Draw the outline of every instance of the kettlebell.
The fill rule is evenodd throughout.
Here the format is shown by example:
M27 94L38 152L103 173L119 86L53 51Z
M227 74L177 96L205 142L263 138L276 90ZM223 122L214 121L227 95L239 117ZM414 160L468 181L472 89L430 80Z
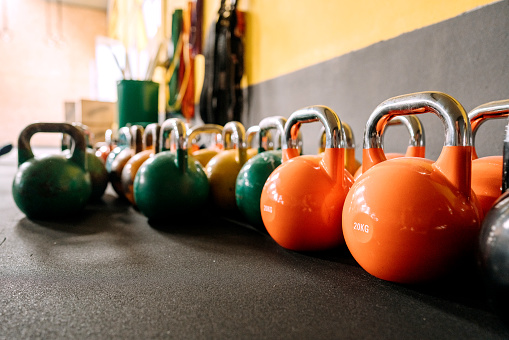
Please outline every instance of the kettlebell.
M134 199L140 211L147 217L156 220L182 214L199 211L208 200L209 192L209 184L204 170L200 163L187 153L186 129L185 124L181 119L173 118L165 121L161 126L159 145L160 151L143 163L136 175L134 182ZM165 131L169 131L169 136L173 133L177 141L177 152L165 151Z
M472 129L473 143L472 160L472 188L476 194L480 202L484 214L486 214L496 200L501 194L502 162L503 164L502 156L493 156L478 158L475 148L475 137L478 129L487 119L498 119L507 117L509 114L509 100L504 100L486 103L475 108L468 114Z
M416 283L434 279L442 275L472 254L478 237L482 212L479 202L471 188L471 127L466 113L460 103L447 94L439 92L420 92L391 98L383 102L373 111L366 124L364 136L363 164L364 172L355 183L348 194L343 212L343 230L346 243L355 260L369 273L381 279L401 283ZM445 144L436 162L424 158L404 157L387 160L382 147L383 122L397 115L432 113L438 116L445 125Z
M298 251L313 251L329 249L344 244L342 229L341 216L345 197L353 182L352 175L344 168L345 143L340 120L336 113L326 106L312 106L298 110L291 114L285 126L282 155L282 164L272 172L265 184L261 195L260 206L262 219L268 233L278 244L285 248ZM301 156L297 146L297 135L302 123L320 121L326 128L326 142L324 155L305 155Z
M13 181L12 190L14 200L19 209L30 219L51 219L76 214L84 208L90 197L92 190L90 176L88 172L86 154L86 142L83 133L77 128L67 123L33 123L23 129L19 136L18 143L18 169ZM30 138L37 133L64 133L70 135L74 142L74 148L68 156L60 155L47 155L40 157L35 157L30 146Z
M417 116L413 115L409 115L407 116L397 116L393 117L387 122L382 122L383 126L381 128L381 142L383 148L383 137L385 133L386 126L405 125L410 135L408 146L405 154L397 153L385 153L385 159L392 159L402 157L416 157L425 158L425 138L424 129L421 122ZM353 179L357 180L364 171L362 165L356 172Z
M259 153L250 159L244 164L239 173L236 180L235 193L237 207L252 226L261 231L266 231L262 220L260 208L260 199L263 187L267 179L274 170L281 164L282 156L281 150L265 150L263 145L266 135L270 129L274 129L278 130L280 136L284 136L285 130L286 118L279 116L276 116L263 119L259 124Z
M125 166L131 157L143 150L143 145L142 141L144 129L141 125L132 125L129 129L131 138L130 143L131 141L130 147L122 149L118 154L113 160L111 164L111 170L109 173L109 178L111 183L114 190L117 194L119 198L125 198L125 194L123 189L122 180L122 171Z
M106 164L106 161L110 152L111 152L114 147L112 133L113 135L112 129L107 129L105 133L105 142L103 143L97 143L95 146L95 150L96 148L95 154L98 158L102 160L103 164Z
M222 144L215 142L213 146L208 148L203 149L199 149L191 153L194 158L199 161L204 168L210 160L219 152L223 149ZM188 134L187 138L189 144L199 135L202 134L211 134L213 133L221 136L223 130L222 126L215 124L203 124L205 125L198 126L188 130ZM191 152L191 150L188 151Z
M92 190L90 197L90 201L97 200L102 197L107 187L109 180L108 174L102 160L97 157L94 151L90 146L90 139L91 134L88 126L82 124L78 122L71 123L72 125L78 128L85 136L87 146L86 151L87 164L90 175ZM64 134L62 140L62 148L66 157L70 154L70 150L73 140L68 135Z
M133 185L136 174L143 163L148 159L158 152L159 147L158 140L159 142L160 126L156 123L151 123L145 128L142 141L143 146L143 150L137 153L130 158L122 169L121 176L122 191L124 195L133 206L137 206L134 199L134 190Z
M248 159L249 159L256 155L260 152L267 150L272 150L274 147L272 135L268 130L262 138L260 135L260 127L257 125L253 125L246 130L246 143ZM256 137L258 137L259 147L255 146L254 143ZM231 148L231 145L225 145L226 148Z
M503 194L496 200L493 206L487 213L482 223L479 241L478 258L478 263L485 287L487 297L491 306L506 323L509 322L509 311L507 307L509 303L509 230L507 227L509 221L509 123L508 121L504 142L503 155L503 174L501 182Z
M345 155L345 166L346 170L350 172L353 176L360 167L361 163L355 158L355 140L353 132L350 126L346 122L342 121L342 126L345 140L346 144ZM325 148L326 135L325 132L325 127L322 127L320 133L320 138L318 152L320 154L324 152Z
M109 153L106 162L105 166L109 174L111 171L111 167L113 162L120 152L127 148L129 148L131 144L131 135L129 127L123 127L118 130L118 141L115 147Z
M240 122L233 121L227 123L223 129L223 140L225 148L229 145L233 144L234 148L225 150L219 153L210 160L206 167L206 172L209 180L211 196L212 200L217 207L225 211L234 211L236 208L235 190L236 180L240 170L247 160L249 159L245 143L245 130L243 126Z

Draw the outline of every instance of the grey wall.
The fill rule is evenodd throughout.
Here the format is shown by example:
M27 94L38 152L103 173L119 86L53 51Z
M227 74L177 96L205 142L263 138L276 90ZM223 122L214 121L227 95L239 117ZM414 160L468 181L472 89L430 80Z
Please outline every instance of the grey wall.
M256 124L264 117L275 115L289 116L292 112L302 107L316 104L327 105L337 112L341 119L349 123L352 127L356 138L357 158L361 159L362 139L365 122L375 107L381 102L393 96L420 91L433 90L445 92L456 98L468 111L485 102L509 98L509 0L505 0L464 14L449 20L417 30L345 55L248 88L249 102L249 113L245 120L246 126ZM480 156L501 154L505 121L493 120L483 125L476 135L476 146ZM425 127L427 148L426 157L432 159L438 158L444 139L444 129L438 117L430 115L419 115ZM405 152L408 135L403 127L390 127L385 135L385 149L392 152ZM305 148L305 153L316 153L319 125L315 123L303 129Z

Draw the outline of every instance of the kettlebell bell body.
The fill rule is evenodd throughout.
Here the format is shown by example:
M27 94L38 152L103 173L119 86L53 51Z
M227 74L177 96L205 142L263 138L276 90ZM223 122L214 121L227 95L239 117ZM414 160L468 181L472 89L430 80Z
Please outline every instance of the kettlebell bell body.
M111 170L109 173L109 179L115 192L116 192L119 198L126 198L123 188L122 179L122 171L125 166L131 157L138 153L142 151L143 147L142 145L142 141L144 129L141 125L134 125L130 127L131 141L131 146L120 151L111 164Z
M506 130L503 152L503 176L501 182L503 194L496 200L493 206L487 213L483 221L479 239L478 264L484 283L487 297L491 305L504 322L509 322L509 311L506 306L509 304L509 230L507 226L509 222L509 131L507 127ZM509 120L507 125L509 128Z
M136 174L143 163L158 152L159 145L158 141L159 141L160 126L156 123L151 123L145 128L143 136L143 142L144 150L137 153L128 160L122 170L121 177L122 191L125 197L133 206L137 206L134 199L134 181Z
M503 163L502 156L491 156L478 158L475 148L473 146L472 159L472 188L476 194L480 202L484 215L488 212L502 192L501 188ZM497 119L506 118L509 114L509 100L504 100L486 103L473 109L468 115L471 125L474 144L475 142L475 137L479 127L488 119Z
M71 124L63 123L35 123L27 126L20 134L18 141L18 170L14 178L12 189L13 198L19 209L30 219L51 219L76 214L84 208L90 197L92 189L86 161L86 144L84 134ZM75 147L72 154L67 157L60 155L48 155L40 157L35 157L30 146L30 139L36 133L68 133L74 141Z
M241 123L233 121L226 124L223 129L223 140L225 144L225 148L230 144L233 134L235 148L222 151L212 158L207 164L206 171L210 185L211 198L216 206L224 211L232 211L236 209L235 187L237 177L243 165L249 159L245 145L245 130Z
M262 231L266 231L262 220L260 208L260 199L264 184L270 175L282 162L282 154L281 150L264 150L263 143L264 138L270 129L277 129L282 137L284 134L284 126L286 123L286 118L279 116L264 118L259 125L259 147L260 153L249 159L242 167L237 177L235 188L236 203L238 208L250 224L257 229Z
M364 139L363 164L364 172L354 184L347 197L343 212L343 230L346 243L355 260L369 273L381 279L401 283L415 283L434 279L450 270L459 261L472 254L479 231L482 212L478 201L470 186L471 152L471 131L467 116L462 106L453 98L441 92L422 92L388 99L379 105L371 115L366 125ZM386 160L381 144L382 126L381 121L389 119L393 115L418 114L427 112L437 114L446 125L446 142L436 163L423 158L405 157Z
M108 154L105 165L107 172L110 173L112 164L116 157L125 149L130 147L131 143L131 135L129 127L123 127L118 130L118 142L116 146L111 148L112 149Z
M353 178L344 167L344 155L345 147L339 118L332 110L324 106L312 106L294 112L289 118L285 126L285 135L282 152L283 163L273 171L264 185L260 201L260 207L262 219L268 233L278 244L285 248L298 251L312 251L328 249L344 244L342 229L341 215L345 197L353 182ZM298 131L301 123L319 121L326 127L326 146L323 157L318 155L308 155L300 156L296 143Z
M179 119L173 118L165 121L161 127L159 147L161 151L143 163L136 175L134 183L134 199L140 211L148 218L157 220L167 218L173 214L184 214L199 210L207 202L209 194L209 184L204 170L198 161L188 154L186 147L186 130L185 123ZM177 151L173 152L165 150L165 131L176 134L177 143Z
M98 200L102 197L108 185L109 179L105 166L102 160L97 157L93 149L89 147L90 143L90 133L88 127L80 123L75 122L71 124L84 133L87 146L86 151L87 166L91 181L92 189L90 197L90 201ZM63 138L62 141L62 149L66 158L70 158L70 149L73 139Z
M106 170L104 163L96 155L92 148L87 148L86 153L87 163L91 181L92 189L90 197L90 201L94 201L99 199L103 196L109 182L109 176ZM64 154L67 158L70 154L70 151L66 150Z

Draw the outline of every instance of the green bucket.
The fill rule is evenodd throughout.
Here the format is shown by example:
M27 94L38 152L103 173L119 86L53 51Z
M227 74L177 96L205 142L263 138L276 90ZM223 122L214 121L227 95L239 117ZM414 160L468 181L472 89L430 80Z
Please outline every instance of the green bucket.
M151 81L129 80L120 80L117 85L118 97L118 108L119 128L128 125L134 125L136 124L145 126L151 123L158 123L158 102L159 84Z

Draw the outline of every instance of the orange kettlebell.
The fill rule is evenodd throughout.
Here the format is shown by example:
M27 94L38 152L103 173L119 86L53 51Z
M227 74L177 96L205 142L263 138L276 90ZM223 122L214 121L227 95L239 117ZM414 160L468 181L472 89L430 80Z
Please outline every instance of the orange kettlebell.
M355 157L355 140L353 132L350 126L346 122L342 121L341 123L343 130L346 145L345 154L345 168L353 175L360 168L361 164ZM325 144L326 138L325 131L325 127L322 127L320 133L320 139L318 151L319 154L323 153L325 149Z
M223 210L231 211L236 209L235 186L238 174L245 162L249 159L246 148L245 141L245 130L243 126L240 122L233 121L227 123L223 129L223 140L225 147L232 144L235 148L222 151L212 158L208 163L205 170L210 184L210 191L212 199L216 206Z
M148 124L144 131L142 143L144 148L142 151L137 153L130 158L128 160L122 170L121 177L122 190L124 195L132 205L136 205L134 198L134 190L133 186L136 173L144 162L158 152L159 146L158 141L161 127L156 123Z
M214 146L203 149L200 149L193 151L189 147L188 149L193 158L199 161L204 168L210 160L221 151L222 151L223 147L220 142L222 137L218 140L217 136L221 136L223 129L222 125L212 124L205 124L193 128L188 130L187 137L188 144L192 144L194 139L201 134L215 134L216 138L214 138Z
M311 106L299 110L291 114L285 126L285 133L282 152L283 163L273 171L264 185L260 201L260 208L263 222L270 236L281 246L288 249L300 251L309 251L322 250L335 247L344 243L341 216L345 197L353 182L352 176L344 167L345 146L340 119L330 108L323 106ZM326 128L326 143L323 157L319 155L300 155L297 144L297 136L302 123L320 121Z
M124 198L124 192L121 179L123 167L124 168L130 158L143 150L142 142L142 138L144 130L142 126L138 125L134 125L130 127L130 146L122 150L114 159L111 164L111 170L109 173L110 182L112 185L114 190L120 198Z
M416 157L425 158L425 136L423 127L421 121L414 115L409 115L407 116L397 116L393 117L388 121L381 122L382 125L381 130L382 138L381 142L383 148L383 137L385 133L385 129L389 126L401 125L402 123L406 127L410 135L408 146L405 154L397 153L385 153L386 159L392 159L402 157ZM359 178L365 170L364 171L362 165L356 172L354 176L355 180Z
M364 136L363 164L364 172L348 193L343 211L343 230L346 243L355 260L369 273L381 279L401 283L414 283L434 279L451 269L466 255L472 255L479 235L482 212L479 202L471 188L471 127L466 113L460 103L447 94L438 92L421 92L391 98L381 103L371 115L366 124ZM403 157L387 160L382 147L383 122L395 116L424 113L435 113L445 125L445 144L437 161L414 157Z
M501 185L502 182L503 162L502 156L491 156L478 158L475 148L475 138L478 128L488 119L495 119L504 118L509 115L509 100L501 100L487 103L474 108L468 115L471 124L473 144L472 151L472 188L476 194L480 202L484 215L488 212L497 198L502 194Z

